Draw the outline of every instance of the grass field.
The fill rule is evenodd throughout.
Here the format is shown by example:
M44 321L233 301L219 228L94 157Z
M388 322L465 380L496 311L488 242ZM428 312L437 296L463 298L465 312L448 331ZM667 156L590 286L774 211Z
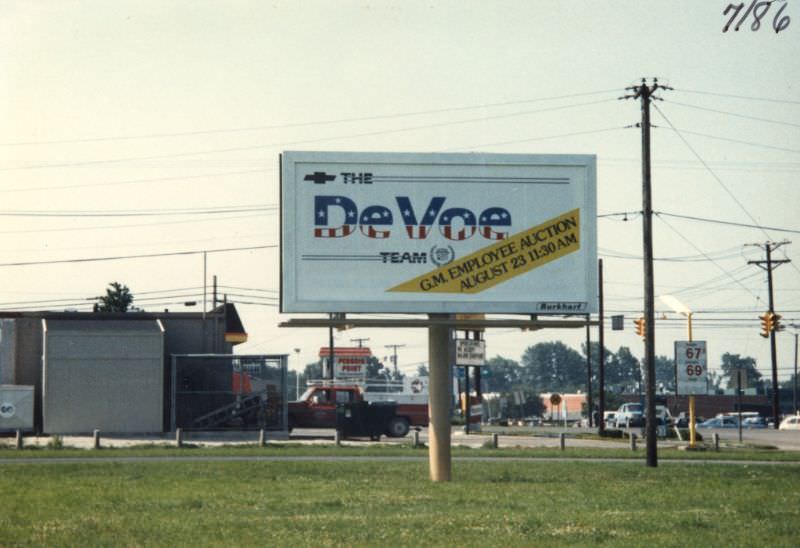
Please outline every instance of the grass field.
M800 535L800 466L788 465L667 464L651 470L638 463L579 462L454 462L454 482L442 484L428 482L427 462L168 462L8 464L0 466L0 492L5 500L0 517L0 545L180 545L375 546L380 545L497 546L501 545L718 546L796 546Z

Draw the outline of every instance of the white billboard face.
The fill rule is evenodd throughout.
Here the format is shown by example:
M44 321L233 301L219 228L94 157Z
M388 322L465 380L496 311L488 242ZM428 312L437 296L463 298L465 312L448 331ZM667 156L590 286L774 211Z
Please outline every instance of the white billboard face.
M281 159L282 263L282 312L509 313L542 314L582 314L596 311L596 173L595 156L539 155L286 152Z

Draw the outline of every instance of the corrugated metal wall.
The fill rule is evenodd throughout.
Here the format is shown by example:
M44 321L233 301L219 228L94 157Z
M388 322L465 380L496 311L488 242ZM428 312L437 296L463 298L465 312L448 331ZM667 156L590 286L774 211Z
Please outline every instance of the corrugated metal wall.
M161 432L163 420L164 367L163 331L158 321L94 321L44 320L43 397L43 430L49 434L89 432L96 428L106 432Z

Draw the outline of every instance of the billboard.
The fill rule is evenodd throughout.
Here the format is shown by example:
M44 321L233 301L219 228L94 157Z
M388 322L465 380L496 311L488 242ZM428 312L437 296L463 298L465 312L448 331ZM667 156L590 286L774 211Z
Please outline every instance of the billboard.
M596 158L592 155L441 154L332 152L285 152L281 158L281 312L586 314L596 311Z

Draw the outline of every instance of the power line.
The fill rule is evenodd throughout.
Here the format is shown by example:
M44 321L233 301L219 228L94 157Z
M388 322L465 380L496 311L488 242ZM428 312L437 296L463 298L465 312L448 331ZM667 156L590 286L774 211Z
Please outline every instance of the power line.
M762 148L781 151L783 152L800 153L800 149L787 148L768 144L725 137L705 133L682 129L681 131L684 133L722 141ZM673 125L672 129L677 133L678 131ZM659 112L661 114L660 109Z
M143 223L108 225L99 225L79 227L54 228L46 229L32 229L10 230L0 231L0 234L12 234L35 233L84 231L87 230L112 229L162 226L167 225L186 224L202 222L206 223L210 222L236 220L255 217L264 217L264 212L255 214L235 215L227 217L219 217L208 219L194 219L174 221L168 221Z
M229 297L239 297L255 299L272 300L277 300L280 298L277 296L264 296L244 294L232 293L225 293Z
M773 169L780 171L795 171L800 169L800 162L781 162L747 161L718 160L705 162L719 170L726 169L740 171L760 171ZM684 160L672 159L668 160L652 161L653 165L657 165L665 168L670 167L680 169L697 168L695 160ZM635 164L639 162L637 158L617 157L600 157L597 162L608 163L630 163Z
M720 260L740 257L740 247L735 247L708 253L704 255L691 255L655 258L654 260L662 261L681 262L694 262L707 261L709 256L714 256L715 259ZM602 248L597 248L603 256L624 259L641 260L642 256L640 255ZM732 253L735 249L736 253Z
M575 132L539 137L537 137L499 142L481 144L468 147L451 148L442 150L442 152L471 151L480 148L508 145L560 138L584 135L594 134L625 129L624 127L618 126L616 127L612 127L585 131Z
M26 192L48 190L56 190L82 188L103 187L126 185L131 184L152 183L179 180L188 180L259 173L262 174L276 169L263 168L265 169L224 172L210 174L183 176L150 178L134 179L119 181L109 181L97 183L86 183L56 186L22 187L4 189L0 189L0 193L22 192Z
M740 118L745 119L763 122L800 128L800 124L779 120L757 117L734 112L693 105L672 100L667 100L670 104L682 106L688 108L706 111Z
M745 96L730 94L697 90L681 89L680 88L675 91L688 93L722 97L767 102L791 104L800 104L800 101L783 99L769 98L750 96Z
M0 146L10 147L15 146L66 144L160 138L248 132L336 124L378 120L472 110L532 103L597 95L614 92L610 89L597 91L555 96L493 103L398 113L318 121L288 123L247 127L161 133L155 133L126 136L67 139L47 141L0 143Z
M0 263L0 267L28 266L60 264L66 264L107 261L163 257L193 255L208 253L219 253L277 248L279 245L263 245L259 246L254 246L205 250L184 251L122 256L98 257L88 258L24 262Z
M235 303L237 305L252 305L257 306L278 307L278 303L266 303L254 302L237 300Z
M155 155L75 162L56 163L11 167L1 167L0 171L13 171L85 166L121 163L133 161L141 161L167 159L219 153L239 152L317 143L322 142L343 139L360 138L407 132L451 126L519 116L529 114L560 110L610 101L614 99L597 101L506 114L446 122L367 132L356 134L334 136L303 140L217 149L210 149L177 153Z
M658 216L665 216L683 219L719 224L731 226L736 226L748 228L755 228L763 230L768 230L782 232L796 233L800 234L800 230L775 227L769 227L756 224L750 224L727 221L684 215L662 212L653 212Z
M776 227L770 227L757 224L751 224L713 219L709 218L684 215L654 210L653 214L683 219L697 221L733 226L737 226L747 228L753 228L769 230L781 232L800 233L800 230ZM603 214L598 214L597 218L606 218L625 217L621 220L626 221L634 219L641 215L641 211L628 211L624 212L619 212Z
M712 263L726 275L739 285L758 301L760 298L738 280L734 278L720 265L714 259L708 258ZM699 252L699 253L704 254L691 240L687 238L660 216L659 218L662 222L682 239Z
M761 230L767 237L769 240L769 236L766 231L762 228L758 222L742 203L707 164L699 154L690 144L682 134L663 113L656 104L652 104L657 111L699 161L705 166L707 170L717 182L734 201L740 208Z
M219 285L218 287L222 288L238 290L247 291L261 292L272 293L277 293L280 292L276 289L251 288L239 287L235 286L223 285Z
M248 206L234 206L214 208L157 209L153 210L120 210L98 211L0 211L0 217L72 217L85 218L108 217L130 217L163 216L206 215L212 215L247 212L270 211L276 211L279 206L272 204Z

